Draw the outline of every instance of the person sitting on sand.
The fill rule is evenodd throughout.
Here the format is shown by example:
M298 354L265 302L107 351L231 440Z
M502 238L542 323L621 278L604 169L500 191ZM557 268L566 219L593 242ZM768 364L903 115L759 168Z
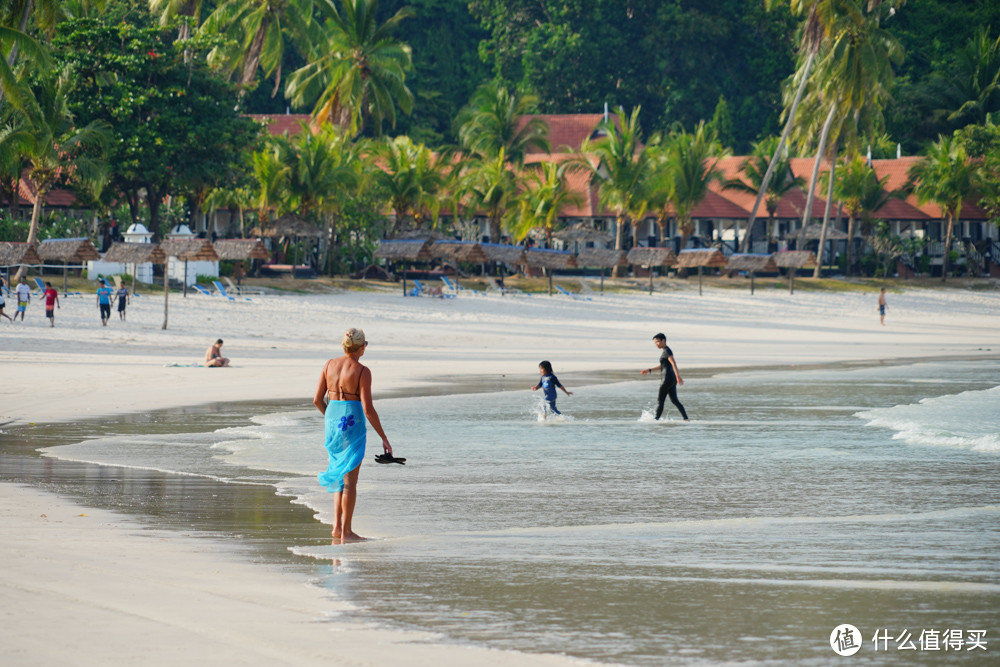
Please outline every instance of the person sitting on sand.
M345 333L342 340L344 355L327 361L321 374L313 403L325 416L325 447L328 453L329 463L327 470L318 475L319 483L334 494L334 523L332 534L335 543L340 543L364 540L352 530L352 520L356 501L359 470L365 453L366 437L366 418L381 439L384 452L392 456L392 449L372 402L370 369L359 363L369 344L362 329L350 328Z
M229 365L230 360L221 355L221 348L223 344L223 341L220 337L206 352L205 357L206 367L224 367Z

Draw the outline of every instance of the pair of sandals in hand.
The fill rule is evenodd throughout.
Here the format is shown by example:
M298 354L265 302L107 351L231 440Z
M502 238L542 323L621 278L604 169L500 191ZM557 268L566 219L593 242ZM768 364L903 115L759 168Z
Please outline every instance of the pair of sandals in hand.
M374 457L375 461L382 464L398 463L404 465L405 465L406 458L399 458L395 457L391 454L387 453L383 453Z

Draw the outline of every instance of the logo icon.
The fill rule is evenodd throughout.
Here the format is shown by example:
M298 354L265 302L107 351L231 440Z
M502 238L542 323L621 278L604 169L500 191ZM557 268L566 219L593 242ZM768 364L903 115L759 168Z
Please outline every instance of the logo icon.
M832 649L840 656L852 656L860 650L862 643L862 636L860 631L854 626L850 624L841 624L832 631L830 637L830 644Z

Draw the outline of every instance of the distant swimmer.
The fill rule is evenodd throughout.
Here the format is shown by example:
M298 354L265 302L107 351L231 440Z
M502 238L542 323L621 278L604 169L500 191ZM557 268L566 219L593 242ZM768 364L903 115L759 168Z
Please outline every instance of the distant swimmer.
M539 370L541 378L538 384L531 387L532 391L543 389L544 396L549 410L558 415L563 414L556 408L557 388L562 389L566 395L573 395L560 382L553 372L550 361L541 361L539 365Z
M883 287L881 290L878 300L878 309L880 317L880 322L884 327L885 323L884 321L887 305L885 295L887 290Z
M653 338L654 343L658 349L662 350L660 358L659 368L661 375L661 382L658 394L658 405L655 419L659 420L663 412L666 396L670 397L671 401L678 409L684 421L689 421L685 408L678 399L676 388L678 384L683 385L684 381L681 377L671 349L667 346L665 333L657 333ZM654 367L649 369L642 369L641 374L645 376L658 368Z

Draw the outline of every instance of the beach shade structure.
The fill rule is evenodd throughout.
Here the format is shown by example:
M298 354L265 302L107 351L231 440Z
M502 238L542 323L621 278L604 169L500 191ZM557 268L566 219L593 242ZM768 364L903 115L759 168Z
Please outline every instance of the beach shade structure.
M577 254L576 262L578 267L585 268L596 268L600 269L600 290L603 295L604 277L604 269L627 265L626 254L623 250L608 249L602 248L585 248L580 250Z
M162 329L167 329L168 321L168 299L169 291L167 263L167 255L159 244L118 242L113 244L105 254L102 261L107 262L133 264L133 294L136 273L135 266L147 263L164 265L164 318Z
M435 240L430 249L432 258L455 262L463 262L483 264L490 261L478 242L468 242L449 239L447 240Z
M270 258L270 253L261 241L257 239L218 239L212 243L220 260L237 262L236 280L237 285L241 285L241 280L244 273L243 263L247 261L259 260L263 261Z
M614 236L605 232L595 229L590 224L580 222L553 233L552 237L566 244L574 243L574 250L577 250L577 246L582 243L598 243L607 245L614 242Z
M174 257L184 262L183 296L187 296L187 277L189 261L199 261L216 262L220 259L212 243L206 239L198 239L176 238L164 240L160 245L167 258L169 268L169 257ZM169 269L165 273L165 285L169 277Z
M676 264L677 259L672 249L656 247L652 248L635 246L629 251L626 260L628 264L633 265L645 266L649 268L650 277L649 284L649 293L652 294L653 290L653 267L672 266Z
M816 257L813 252L799 250L795 251L779 251L772 254L775 265L780 268L788 269L790 293L794 293L794 283L795 273L798 269L815 267L817 263Z
M731 254L728 260L728 269L732 271L744 271L748 272L751 283L751 294L754 294L754 277L756 272L777 272L778 268L774 262L772 255L768 254Z
M38 247L38 254L43 262L62 262L64 281L63 288L64 294L68 289L68 263L81 264L88 261L101 259L100 253L88 238L74 238L72 239L50 239L42 241Z
M4 267L8 269L7 274L9 279L9 268L15 266L19 267L29 265L37 265L43 263L34 244L19 242L0 242L0 266Z
M548 275L548 293L551 297L553 288L552 283L552 271L558 269L577 268L576 258L574 254L570 252L551 249L530 248L525 251L525 262L529 267L545 269Z
M414 229L404 231L399 233L394 236L394 240L429 240L433 242L448 240L454 240L454 237L441 231L429 229Z
M706 267L711 268L719 268L727 266L727 260L723 253L717 248L707 248L703 249L687 249L681 250L677 257L677 267L686 269L691 268L697 268L698 272L699 288L699 295L702 295L702 269Z
M501 283L504 278L504 265L520 266L525 263L525 248L522 246L517 246L505 244L485 243L481 243L480 248L486 256L489 262L495 263L499 268Z
M395 239L393 240L380 240L379 244L374 251L374 258L382 258L392 262L409 262L428 261L432 259L430 249L432 242L427 239ZM403 295L407 296L406 281L406 275L405 270L400 272L403 277Z
M835 228L834 224L828 224L824 235L823 233L822 224L812 223L807 226L804 230L797 233L790 233L788 237L808 241L815 240L818 242L822 235L824 244L848 239L847 233ZM822 259L822 248L817 246L817 263Z
M286 214L271 222L265 223L256 227L251 230L251 236L274 238L291 237L296 239L302 237L316 239L322 238L325 234L324 230L300 216L293 214ZM296 253L293 257L291 276L294 277L298 258L297 254L298 250L296 243Z

